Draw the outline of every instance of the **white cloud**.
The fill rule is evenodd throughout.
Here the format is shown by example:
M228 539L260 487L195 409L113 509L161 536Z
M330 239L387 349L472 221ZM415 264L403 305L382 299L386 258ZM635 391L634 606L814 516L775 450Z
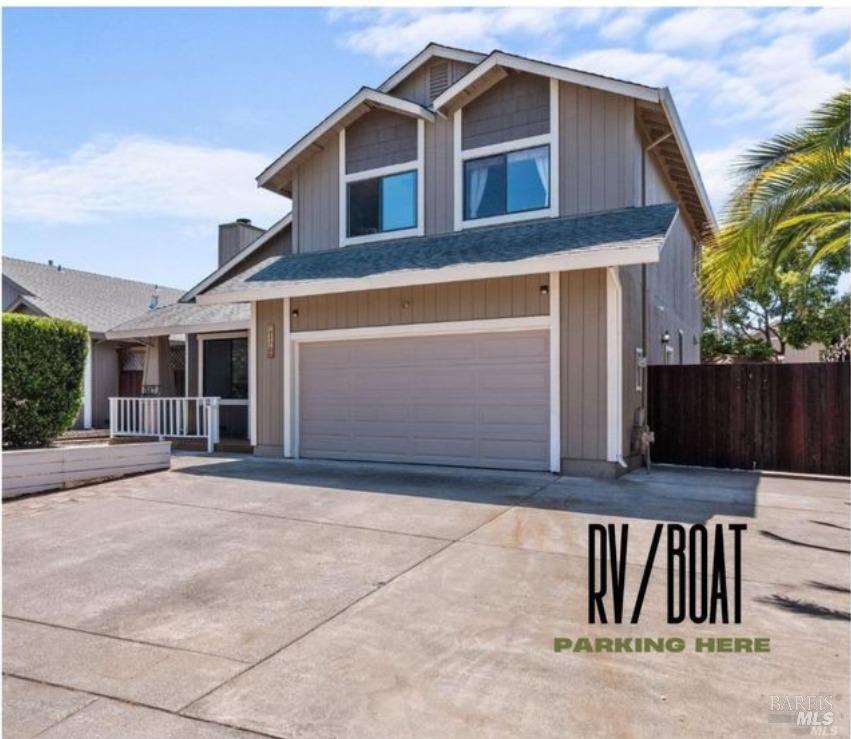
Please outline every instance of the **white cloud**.
M540 41L562 27L567 15L577 27L597 22L604 11L588 8L569 11L551 8L513 8L442 9L381 9L369 15L333 14L331 19L353 21L360 26L343 34L343 44L351 50L381 59L401 60L414 55L430 42L488 52L506 42L509 35L518 34Z
M583 53L570 58L562 62L567 66L653 86L668 86L688 92L697 89L706 88L719 81L718 66L699 60L691 60L660 52L645 52L624 48L606 48Z
M615 41L626 40L637 37L644 30L648 17L654 10L646 8L630 8L619 12L612 17L607 19L605 24L601 24L599 33L602 38Z
M658 24L649 33L647 39L652 48L661 50L707 48L715 47L734 36L755 29L759 22L755 14L744 9L730 8L700 8L679 12Z
M732 171L733 165L737 158L744 154L755 142L751 139L739 138L729 144L719 148L696 152L695 155L700 173L716 214L721 213L728 198L732 193L736 181Z
M88 142L65 157L47 158L26 151L7 151L4 166L4 215L7 220L47 223L82 223L118 217L170 217L179 219L224 221L243 216L267 223L277 219L289 209L289 201L257 188L253 178L270 162L270 157L256 152L174 142L142 136Z

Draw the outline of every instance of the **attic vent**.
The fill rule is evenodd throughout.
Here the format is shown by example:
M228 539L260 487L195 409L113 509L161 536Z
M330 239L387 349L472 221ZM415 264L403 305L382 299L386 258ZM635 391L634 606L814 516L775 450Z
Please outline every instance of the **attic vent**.
M429 99L433 100L437 97L449 87L449 61L441 61L433 64L428 71L428 85Z

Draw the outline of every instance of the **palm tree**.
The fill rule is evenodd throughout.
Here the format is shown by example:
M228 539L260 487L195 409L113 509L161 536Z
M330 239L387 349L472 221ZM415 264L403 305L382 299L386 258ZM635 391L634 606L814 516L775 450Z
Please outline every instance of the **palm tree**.
M773 270L793 250L805 250L810 271L828 255L848 248L851 222L851 179L849 167L849 122L851 115L851 90L845 89L815 111L805 125L792 133L780 135L751 149L738 161L734 171L742 179L727 206L724 221L719 232L707 237L703 271L704 290L708 299L715 304L724 304L732 300L750 277L760 258Z

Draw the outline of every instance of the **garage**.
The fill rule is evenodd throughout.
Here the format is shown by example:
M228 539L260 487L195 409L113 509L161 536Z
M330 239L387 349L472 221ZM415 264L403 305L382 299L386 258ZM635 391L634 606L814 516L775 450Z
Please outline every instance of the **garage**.
M297 419L299 456L306 458L400 462L530 470L548 470L550 414L549 335L547 330L516 331L306 342L299 345Z

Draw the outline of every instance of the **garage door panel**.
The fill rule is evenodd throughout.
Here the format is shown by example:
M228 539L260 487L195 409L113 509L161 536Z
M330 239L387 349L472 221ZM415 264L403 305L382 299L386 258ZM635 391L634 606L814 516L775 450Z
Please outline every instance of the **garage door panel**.
M548 331L528 331L507 333L358 340L302 344L300 351L299 450L304 457L410 462L527 469L548 469L549 406Z

